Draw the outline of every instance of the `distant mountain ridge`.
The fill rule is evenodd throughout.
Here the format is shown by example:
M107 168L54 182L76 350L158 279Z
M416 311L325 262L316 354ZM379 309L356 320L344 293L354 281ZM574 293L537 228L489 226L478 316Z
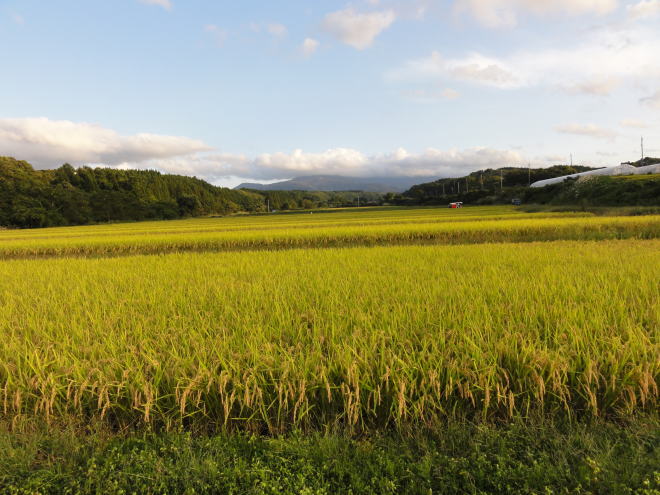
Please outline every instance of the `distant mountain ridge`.
M308 191L354 191L377 192L383 193L390 192L400 193L419 183L435 180L437 177L353 177L334 175L318 175L297 177L293 179L270 184L244 183L239 185L234 189L250 189L266 191L274 191L278 190L285 191L297 190Z

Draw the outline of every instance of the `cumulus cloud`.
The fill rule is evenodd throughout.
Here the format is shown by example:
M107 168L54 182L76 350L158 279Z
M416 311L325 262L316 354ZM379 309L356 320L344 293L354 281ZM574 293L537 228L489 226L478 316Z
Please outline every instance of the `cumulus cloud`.
M633 20L651 17L655 16L660 14L660 0L643 0L638 3L627 7L627 11L629 18L633 19Z
M490 28L512 28L518 23L518 18L521 13L529 13L539 16L554 14L576 15L585 14L597 14L602 15L612 12L617 6L617 0L457 0L454 6L456 14L468 13L479 23Z
M399 81L432 82L455 80L506 89L536 86L548 86L572 92L588 93L594 95L605 95L627 82L647 82L651 80L660 80L660 62L657 55L660 51L660 38L656 31L638 26L634 29L604 29L591 31L581 42L565 47L518 51L502 56L490 56L479 53L470 53L462 57L446 57L435 51L428 56L412 60L387 74L390 79Z
M393 152L368 155L358 150L347 148L334 148L318 153L309 153L299 149L289 153L279 152L262 154L252 157L241 154L213 152L211 148L201 141L183 137L141 133L127 136L121 135L115 131L95 124L50 120L46 118L22 118L18 119L0 119L0 148L4 154L27 160L39 168L49 168L68 162L74 165L100 165L123 168L154 169L169 173L197 176L216 183L227 177L242 177L256 180L285 179L300 175L333 174L361 177L382 176L455 176L476 170L523 163L523 158L517 151L486 148L441 150L430 148L420 153L411 153L400 147Z
M50 167L67 162L78 165L90 163L101 163L109 165L116 165L126 162L141 162L154 159L161 159L180 156L202 151L208 151L212 149L201 141L183 137L141 133L124 137L115 131L95 124L66 121L56 121L45 118L20 118L18 119L0 119L0 148L3 154L11 155L29 161L38 167Z
M310 38L306 38L303 42L301 46L301 51L305 57L309 57L314 54L317 50L320 44L317 40Z
M395 79L424 80L434 80L451 79L504 88L510 88L522 86L524 82L521 77L516 75L512 69L508 67L505 61L484 56L476 53L460 59L445 58L438 51L433 51L430 56L410 61L403 67L389 74Z
M428 149L421 153L411 153L401 148L389 153L367 155L357 150L344 148L337 148L318 153L307 153L302 150L295 150L290 153L268 153L253 157L237 154L202 153L193 156L151 161L139 164L124 164L123 166L134 168L154 168L170 173L200 176L212 182L221 183L230 177L241 177L256 180L288 179L296 176L307 175L332 174L359 177L390 176L433 176L444 177L459 176L475 170L525 163L521 155L514 151L485 148L477 148L465 150L447 150Z
M608 139L612 140L616 137L617 133L609 129L603 128L594 124L577 124L573 123L571 124L559 125L555 127L555 130L560 133L586 136L595 138Z
M172 6L172 4L170 0L139 0L139 2L148 5L152 5L159 6L165 9L166 10L171 10Z
M647 97L640 99L640 103L655 109L660 109L660 89L653 94Z
M349 8L331 13L326 15L322 25L323 29L344 43L349 45L359 50L363 50L371 46L375 38L395 21L396 17L395 13L391 10L361 13L349 7Z

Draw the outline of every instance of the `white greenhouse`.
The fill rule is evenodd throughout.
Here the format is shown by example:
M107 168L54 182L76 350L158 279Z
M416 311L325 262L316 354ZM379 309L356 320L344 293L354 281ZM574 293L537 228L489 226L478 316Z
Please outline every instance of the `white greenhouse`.
M617 166L604 168L558 177L542 180L532 183L530 187L541 187L562 182L567 179L598 175L638 175L660 173L660 164L649 165L640 167L636 167L625 163L623 163Z

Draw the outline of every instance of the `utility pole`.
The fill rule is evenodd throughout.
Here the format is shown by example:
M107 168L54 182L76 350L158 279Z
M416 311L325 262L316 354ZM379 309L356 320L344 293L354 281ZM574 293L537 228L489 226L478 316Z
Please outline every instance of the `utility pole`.
M572 168L573 165L573 156L571 152L570 157L570 164Z
M270 213L270 208L269 199L267 199L267 212Z
M500 179L501 193L503 190L503 182L504 170L502 169L501 168Z
M644 139L645 138L641 137L641 160L640 165L643 165L644 155Z
M531 184L531 162L528 162L528 188Z
M480 189L483 190L483 172L481 172L480 175Z
M469 191L469 184L468 180L469 176L466 176L466 193L470 192Z
M460 182L457 181L457 190L458 192L456 193L460 195Z
M359 209L360 205L360 196L358 193L357 198L357 206Z
M442 186L442 192L444 198L445 196L445 185L443 181Z

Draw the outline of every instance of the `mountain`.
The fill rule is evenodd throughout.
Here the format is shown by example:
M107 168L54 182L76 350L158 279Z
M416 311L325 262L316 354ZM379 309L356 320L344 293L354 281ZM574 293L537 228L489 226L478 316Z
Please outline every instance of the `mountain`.
M437 177L369 177L363 178L332 175L319 175L315 176L305 176L270 184L242 183L234 189L249 189L267 191L279 190L288 191L292 190L313 191L343 191L388 192L401 192L405 191L414 185L423 182L435 180Z

